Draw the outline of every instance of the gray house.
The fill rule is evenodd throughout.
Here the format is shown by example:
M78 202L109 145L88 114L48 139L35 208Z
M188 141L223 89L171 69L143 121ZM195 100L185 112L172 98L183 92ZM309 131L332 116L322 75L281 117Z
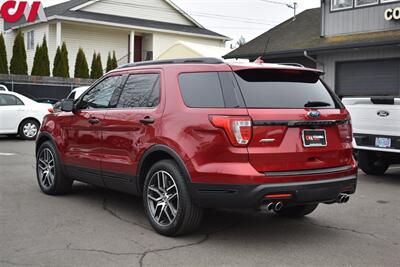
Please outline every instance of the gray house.
M291 62L321 69L326 73L323 78L340 96L391 95L400 95L400 0L321 0L321 8L307 10L297 16L296 20L291 19L286 21L237 49L226 55L225 58L246 58L253 60L261 56L265 62Z

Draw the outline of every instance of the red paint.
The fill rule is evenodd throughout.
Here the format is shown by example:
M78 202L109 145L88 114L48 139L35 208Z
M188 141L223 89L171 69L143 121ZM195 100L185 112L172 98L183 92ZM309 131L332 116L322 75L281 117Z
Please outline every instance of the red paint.
M14 23L20 20L24 14L24 12L28 6L28 2L26 1L21 1L19 2L10 0L3 3L0 10L1 15L4 19L6 21L10 23ZM29 14L26 18L27 22L35 22L38 15L39 9L43 7L40 1L34 1L31 6L30 9ZM18 8L17 6L18 3ZM11 12L12 9L13 11Z
M283 126L253 126L251 130L252 134L249 144L241 146L232 144L233 140L229 133L230 129L210 121L210 116L259 120L312 120L306 116L310 109L282 109L278 110L235 108L217 109L219 108L195 109L186 107L182 99L177 78L180 73L188 72L232 71L231 66L224 64L209 65L205 64L186 64L182 65L170 65L148 66L119 70L108 75L136 73L150 73L159 72L162 78L161 85L161 102L156 109L118 109L91 111L82 111L75 114L62 112L47 115L40 131L50 133L55 141L60 152L63 163L124 174L135 175L141 158L147 149L156 144L162 144L174 150L184 162L194 183L235 184L252 184L281 183L330 179L354 175L358 170L352 154L351 140L346 139L350 126L320 127L326 130L328 138L328 147L306 148L302 146L301 135L303 128L290 128ZM298 176L272 177L263 175L267 171L289 171L337 167L349 164L353 169L335 173ZM350 118L346 109L320 109L321 115L320 120L344 120ZM95 126L89 125L87 121L92 116L99 118L102 122ZM154 124L143 125L139 121L147 116L154 118ZM261 68L255 65L232 66L235 69ZM269 143L261 143L260 139L276 139ZM249 132L245 130L242 135L246 136Z

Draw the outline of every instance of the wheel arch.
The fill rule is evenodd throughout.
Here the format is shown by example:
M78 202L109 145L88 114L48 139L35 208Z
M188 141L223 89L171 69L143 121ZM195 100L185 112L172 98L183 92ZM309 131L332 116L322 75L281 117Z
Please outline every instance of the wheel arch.
M52 137L49 133L43 132L41 132L38 136L36 141L35 150L35 155L37 155L37 153L40 147L44 142L49 141L54 145L57 150L59 149L58 148L54 141ZM60 151L56 151L58 152Z
M18 131L23 123L24 122L28 120L33 120L37 122L39 126L40 129L41 123L37 118L33 117L27 117L22 120L21 121L18 126Z
M183 173L184 173L187 180L186 182L189 184L191 180L189 172L184 162L177 152L171 148L165 145L154 145L145 151L139 162L137 172L137 187L139 195L141 195L143 190L144 183L148 170L157 162L161 160L168 159L174 160Z

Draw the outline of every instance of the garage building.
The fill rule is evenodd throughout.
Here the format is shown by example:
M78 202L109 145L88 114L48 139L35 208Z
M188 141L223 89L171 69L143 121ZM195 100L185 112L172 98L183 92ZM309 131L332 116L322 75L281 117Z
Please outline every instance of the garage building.
M237 49L226 55L225 58L246 58L252 61L260 57L266 62L297 63L310 67L317 67L325 72L323 80L341 96L400 96L400 1L396 0L321 0L321 8L306 10L297 16L295 20L291 19L286 21Z

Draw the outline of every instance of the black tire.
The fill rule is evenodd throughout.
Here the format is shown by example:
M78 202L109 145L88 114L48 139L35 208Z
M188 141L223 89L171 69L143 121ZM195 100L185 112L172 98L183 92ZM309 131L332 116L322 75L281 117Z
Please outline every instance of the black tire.
M60 163L59 156L56 149L53 144L49 141L42 144L38 150L36 157L36 170L38 183L40 188L43 193L50 195L62 195L68 193L72 189L73 180L68 178L65 174ZM50 153L54 160L54 164L47 164L55 166L51 169L52 171L53 181L51 184L49 181L49 177L46 178L43 169L44 166L46 166L43 162L42 156L46 156L47 152L47 158L50 158L49 153Z
M166 236L177 236L191 233L197 229L201 222L203 214L203 210L194 204L193 200L192 200L186 183L187 179L182 171L173 160L163 160L154 164L150 169L146 176L143 193L144 207L147 216L152 227L159 233ZM161 216L157 216L157 208L154 208L156 201L149 200L148 195L155 192L149 189L151 183L151 188L161 188L153 186L158 174L162 175L165 173L167 176L167 188L170 187L175 186L177 194L176 201L175 218L168 223L163 224L152 217L157 217L161 220L164 208L163 205L159 215ZM165 209L164 213L168 212L169 215L173 216L172 209L168 208L169 202L167 206L164 202ZM165 220L169 221L166 216L168 214L164 214ZM159 196L163 195L156 192Z
M377 154L377 152L371 151L360 150L358 153L358 160L359 166L363 172L367 174L368 175L383 175L388 169L390 165L380 161L380 157Z
M301 218L313 212L318 206L318 204L308 204L310 205L305 205L289 207L283 207L280 211L276 211L276 213L280 216L292 218Z
M18 129L18 133L21 138L25 140L36 140L37 135L39 131L40 125L36 120L32 119L27 119L23 121L22 121ZM26 126L27 127L33 131L35 132L28 131L27 133L25 130ZM34 132L34 136L33 134Z
M14 139L17 138L18 135L16 134L6 134L7 137L10 138Z

